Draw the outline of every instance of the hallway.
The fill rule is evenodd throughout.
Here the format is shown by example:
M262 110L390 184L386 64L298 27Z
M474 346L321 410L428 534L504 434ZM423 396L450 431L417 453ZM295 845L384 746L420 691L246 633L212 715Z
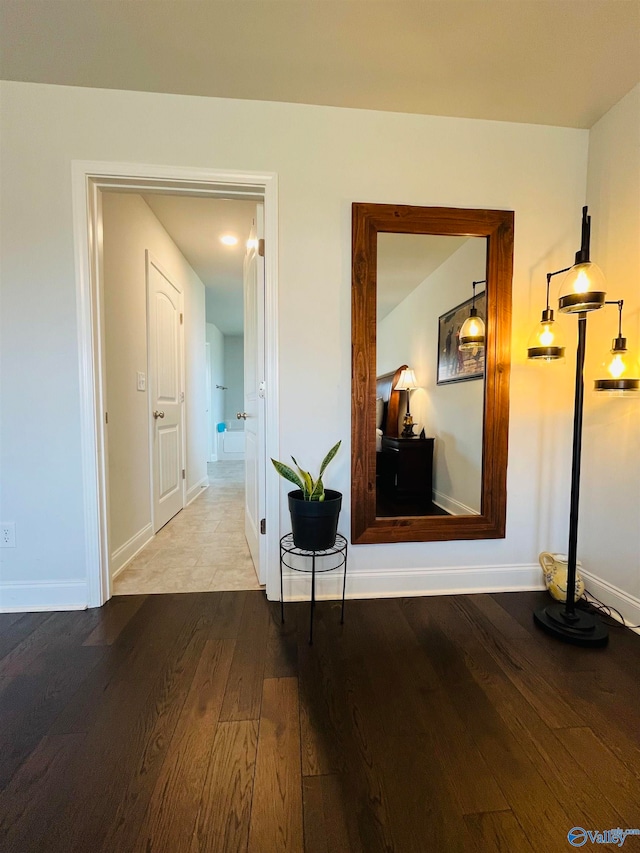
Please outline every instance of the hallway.
M261 589L244 534L244 461L226 461L208 464L209 487L204 493L172 519L122 572L114 582L113 595L181 592L194 592Z

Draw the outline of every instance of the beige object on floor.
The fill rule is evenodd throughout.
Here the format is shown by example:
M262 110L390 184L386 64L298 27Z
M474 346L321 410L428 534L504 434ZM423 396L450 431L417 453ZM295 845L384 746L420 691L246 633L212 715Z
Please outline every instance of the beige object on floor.
M553 598L559 601L566 602L567 593L568 555L546 552L542 552L539 556L539 561L543 571L546 586ZM584 593L584 583L579 571L582 566L581 562L577 560L575 587L575 600L577 601Z

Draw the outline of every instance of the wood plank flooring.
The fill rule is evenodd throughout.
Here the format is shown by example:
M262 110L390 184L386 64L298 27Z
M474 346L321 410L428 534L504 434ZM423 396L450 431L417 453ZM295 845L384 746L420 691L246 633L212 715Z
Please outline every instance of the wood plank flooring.
M268 603L260 590L116 597L102 609L76 613L0 615L0 850L4 853L275 853L286 850L301 853L483 853L554 853L571 849L566 835L574 825L593 830L640 827L640 636L613 626L608 649L587 650L563 645L534 628L531 612L545 598L541 592L347 602L344 627L339 625L339 603L318 603L312 648L308 644L308 604L287 604L282 626L278 603ZM627 838L623 849L640 851L640 836Z

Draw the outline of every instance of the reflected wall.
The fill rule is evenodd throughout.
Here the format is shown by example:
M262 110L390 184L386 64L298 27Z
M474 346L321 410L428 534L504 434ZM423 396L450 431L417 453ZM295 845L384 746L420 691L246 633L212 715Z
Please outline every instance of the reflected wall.
M451 310L470 299L472 292L471 282L486 278L486 238L379 233L378 238L377 313L377 344L376 363L377 375L385 374L406 363L414 370L419 387L411 393L410 405L418 436L424 428L425 437L433 439L432 483L428 485L434 507L424 509L425 514L446 512L450 515L477 515L481 511L484 391L484 352L474 352L469 358L481 366L472 373L478 378L438 383L438 358L463 358L458 350L456 336L460 323ZM397 515L407 512L415 514L409 503L406 510L400 502ZM406 392L402 392L401 417L406 409ZM439 317L452 320L440 324Z

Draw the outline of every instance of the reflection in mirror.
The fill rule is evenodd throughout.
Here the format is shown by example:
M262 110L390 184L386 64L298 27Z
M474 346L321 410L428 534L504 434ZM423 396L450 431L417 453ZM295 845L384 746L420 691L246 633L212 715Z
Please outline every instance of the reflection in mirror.
M477 515L481 513L484 391L484 343L460 350L460 331L472 308L472 282L482 282L476 290L475 306L478 317L485 321L486 238L380 232L377 236L377 258L376 399L382 403L382 420L376 422L376 517ZM416 377L406 391L405 372L391 385L385 377L406 363ZM401 397L396 423L388 423L388 398L394 390Z
M495 538L505 536L510 344L511 281L513 256L513 211L424 207L354 202L352 209L352 388L351 531L353 544ZM486 324L461 352L455 338L475 308ZM473 303L473 282L477 287Z

